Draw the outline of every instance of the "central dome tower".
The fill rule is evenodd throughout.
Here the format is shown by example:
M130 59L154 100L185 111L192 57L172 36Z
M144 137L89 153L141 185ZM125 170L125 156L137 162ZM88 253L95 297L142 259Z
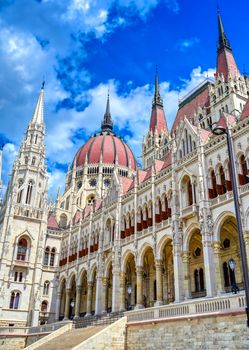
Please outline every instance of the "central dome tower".
M61 196L59 195L57 201L57 208L61 210L62 214L70 216L75 214L76 210L81 210L87 206L93 204L97 197L102 199L111 183L114 172L120 177L132 178L136 172L137 164L134 156L129 146L118 136L113 132L113 123L110 111L110 100L108 95L106 109L103 120L101 124L101 131L95 134L84 144L80 147L75 156L72 165L68 170L66 178L66 186L65 193Z

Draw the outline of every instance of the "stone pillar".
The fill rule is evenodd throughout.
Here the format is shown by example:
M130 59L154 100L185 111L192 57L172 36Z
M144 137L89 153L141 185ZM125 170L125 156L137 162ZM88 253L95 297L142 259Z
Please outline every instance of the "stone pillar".
M174 269L174 276L175 296L175 302L179 302L183 301L184 297L183 282L183 267L181 253L181 246L180 242L174 241L173 244L173 249Z
M246 255L247 259L248 271L249 269L249 231L245 231L244 233L243 231L243 235L245 244Z
M68 320L69 318L70 301L71 290L72 289L66 289L66 298L65 305L64 320Z
M125 302L126 289L125 280L126 275L125 272L121 272L120 275L120 311L124 311L126 309Z
M218 295L224 292L223 272L222 268L221 259L221 242L219 241L214 241L212 244L214 256L215 273L216 287L217 293Z
M187 299L191 298L191 292L190 275L190 268L189 264L190 258L190 253L186 251L182 253L183 271L184 280L183 282L184 294L184 298Z
M95 309L95 315L100 315L102 312L102 301L103 291L102 278L102 274L100 277L98 274L96 284L96 292Z
M137 281L137 302L136 309L139 309L143 308L143 267L139 266L136 267Z
M102 277L102 313L107 313L107 300L108 284L108 277Z
M92 307L92 296L93 286L93 282L88 282L87 297L87 311L86 316L87 316L91 315Z
M77 286L76 289L76 293L75 308L75 314L74 319L75 319L79 318L80 314L80 309L81 297L81 293L82 289L81 286Z
M59 321L60 311L61 296L61 292L59 292L61 291L57 292L56 301L56 310L55 317L55 321Z
M203 236L203 249L204 261L206 289L206 293L207 297L212 297L216 295L216 290L215 279L212 277L215 275L214 256L210 238L206 239Z
M119 311L119 296L120 290L119 290L120 285L119 280L119 271L113 271L113 275L112 294L112 312L116 312Z
M156 260L156 291L157 299L155 305L157 305L158 306L163 304L163 294L162 277L162 261L160 260Z

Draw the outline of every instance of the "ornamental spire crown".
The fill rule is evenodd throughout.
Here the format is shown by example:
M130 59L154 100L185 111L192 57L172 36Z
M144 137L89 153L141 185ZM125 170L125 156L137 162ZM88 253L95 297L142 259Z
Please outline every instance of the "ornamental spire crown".
M112 131L113 127L113 122L111 116L110 109L110 105L109 90L108 93L106 106L106 109L103 120L101 124L101 127L102 131Z

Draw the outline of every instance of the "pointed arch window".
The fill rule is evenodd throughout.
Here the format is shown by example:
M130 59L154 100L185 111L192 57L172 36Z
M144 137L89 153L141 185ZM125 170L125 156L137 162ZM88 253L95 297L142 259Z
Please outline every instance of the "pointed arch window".
M50 282L49 281L45 281L43 287L43 295L48 295L49 293L49 288Z
M36 157L33 157L32 160L32 165L34 166L36 163Z
M30 180L28 184L27 192L26 196L26 200L25 202L26 204L30 204L31 202L32 193L33 189L33 182Z
M216 197L217 197L217 189L216 189L217 187L216 176L214 171L213 168L210 172L210 178L211 188L209 188L209 198L212 199Z
M11 294L9 308L12 309L17 309L19 308L20 294L19 292L12 292Z
M46 266L48 266L49 257L50 249L49 247L46 247L44 257L44 263L42 263Z
M26 259L27 249L28 243L27 245L27 240L24 238L23 238L19 240L17 250L17 260L20 260L25 261Z
M246 160L244 155L241 155L240 160L240 168L241 174L239 174L239 184L242 185L243 185L249 182L248 172Z
M56 250L55 248L52 248L50 258L50 266L53 267L55 262L55 258Z
M190 179L189 179L187 184L188 198L188 204L189 206L193 205L193 198L192 185Z

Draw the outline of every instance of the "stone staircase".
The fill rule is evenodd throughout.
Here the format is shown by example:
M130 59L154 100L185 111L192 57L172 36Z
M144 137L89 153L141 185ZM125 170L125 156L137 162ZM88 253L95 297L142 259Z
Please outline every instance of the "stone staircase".
M91 326L104 325L113 324L111 323L115 322L124 316L124 313L122 312L115 312L117 313L113 313L102 315L94 315L86 317L81 317L76 320L74 320L74 326L76 329L79 328L83 328Z
M96 326L90 326L86 328L82 329L82 328L70 330L59 336L49 341L38 347L37 346L37 350L69 350L96 334L108 326L104 325L98 325Z

